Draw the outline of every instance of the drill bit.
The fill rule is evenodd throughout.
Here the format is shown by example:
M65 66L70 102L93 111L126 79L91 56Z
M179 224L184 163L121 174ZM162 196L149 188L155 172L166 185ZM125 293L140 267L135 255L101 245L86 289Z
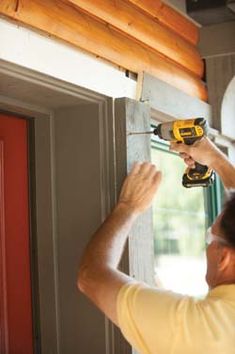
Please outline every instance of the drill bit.
M146 131L144 132L130 132L126 135L139 135L150 134L154 134L154 131Z

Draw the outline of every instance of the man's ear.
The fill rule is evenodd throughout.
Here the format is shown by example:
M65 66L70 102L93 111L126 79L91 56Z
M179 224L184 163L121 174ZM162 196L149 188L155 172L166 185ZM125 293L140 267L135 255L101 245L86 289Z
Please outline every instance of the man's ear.
M231 253L233 253L233 250L228 247L224 246L223 246L221 251L219 265L219 270L221 271L225 271L229 267L231 266L231 262L234 261L233 256L235 256Z

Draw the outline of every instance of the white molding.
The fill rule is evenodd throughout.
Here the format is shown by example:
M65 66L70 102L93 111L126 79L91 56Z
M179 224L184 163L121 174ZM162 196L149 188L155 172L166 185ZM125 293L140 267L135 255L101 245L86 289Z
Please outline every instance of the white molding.
M22 81L35 84L43 88L48 88L53 90L53 91L68 95L75 98L82 99L91 103L98 103L102 97L108 97L96 92L92 91L65 81L49 76L43 73L40 73L36 71L5 61L0 58L0 74L2 73L10 78L13 77ZM5 87L1 87L1 91L3 91Z
M55 39L50 38L46 36L16 24L9 20L0 18L0 60L6 61L50 76L97 92L114 98L121 97L125 97L134 98L136 94L136 81L126 77L124 71L115 66L85 52Z
M45 117L49 117L52 113L52 111L43 107L38 106L26 103L23 103L22 101L9 97L2 95L0 95L0 106L1 110L8 111L17 114L21 115L25 115L28 117L41 117L41 118Z

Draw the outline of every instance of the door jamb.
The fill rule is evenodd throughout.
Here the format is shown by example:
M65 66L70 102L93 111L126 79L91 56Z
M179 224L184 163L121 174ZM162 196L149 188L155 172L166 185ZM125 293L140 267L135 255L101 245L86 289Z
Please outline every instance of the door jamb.
M31 82L35 83L41 87L48 87L57 92L82 99L88 103L94 103L98 105L100 127L99 132L101 144L101 188L108 193L102 193L101 209L102 211L102 220L109 213L115 202L116 196L115 143L112 139L114 135L114 123L110 124L110 121L114 122L113 102L112 98L102 95L63 81L50 77L2 60L0 60L0 72L25 82ZM57 255L56 242L56 196L52 181L55 177L54 144L54 114L53 109L50 109L43 105L39 106L7 96L0 95L0 105L1 109L12 114L21 115L32 121L33 118L35 125L35 152L37 156L38 144L43 141L43 135L46 130L49 156L47 156L47 160L51 168L47 176L41 176L51 183L51 202L49 207L52 218L52 223L50 231L51 238L50 247L50 255L53 260L53 266L51 282L51 288L48 293L48 296L53 298L53 308L48 309L56 326L54 337L54 352L60 354L60 343L59 308L58 299L56 295L57 268L56 253ZM118 354L120 343L116 343L113 335L114 327L106 318L105 322L106 340L106 354ZM43 330L44 322L41 318L47 307L44 301L40 306L43 309L40 315L41 327L41 339L43 343L42 347L46 347L49 340ZM39 217L42 207L36 206L37 219ZM41 225L36 225L37 232L41 233L40 229ZM36 170L40 164L36 156ZM123 341L123 337L119 337L119 341ZM50 342L53 342L53 338L50 338ZM44 285L40 285L40 290ZM38 249L39 254L41 249Z

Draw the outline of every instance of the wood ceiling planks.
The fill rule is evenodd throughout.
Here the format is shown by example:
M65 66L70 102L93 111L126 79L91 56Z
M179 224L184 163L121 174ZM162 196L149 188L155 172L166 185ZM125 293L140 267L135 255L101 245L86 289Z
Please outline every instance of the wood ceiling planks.
M74 5L81 10L97 18L119 30L129 36L146 45L172 60L197 75L201 77L203 73L203 63L196 47L177 34L166 27L160 24L148 15L141 12L131 4L123 0L114 1L110 0L100 0L96 1L92 0L66 0L66 2Z
M133 72L140 72L145 71L172 85L193 96L195 96L203 100L207 100L207 90L200 78L199 72L195 74L167 56L148 46L139 38L135 38L128 33L105 21L98 20L93 17L98 15L95 12L97 8L94 4L103 3L104 0L93 0L94 12L92 16L86 13L89 12L73 6L66 1L52 0L33 0L35 1L23 0L16 1L10 0L4 0L4 2L0 2L0 13L28 26L32 27L63 40L70 44L83 49ZM143 16L142 11L139 16ZM120 3L116 0L115 3Z
M160 0L126 0L141 9L146 13L162 24L169 28L180 36L194 45L198 44L199 38L199 27L194 24L194 23L174 9Z

